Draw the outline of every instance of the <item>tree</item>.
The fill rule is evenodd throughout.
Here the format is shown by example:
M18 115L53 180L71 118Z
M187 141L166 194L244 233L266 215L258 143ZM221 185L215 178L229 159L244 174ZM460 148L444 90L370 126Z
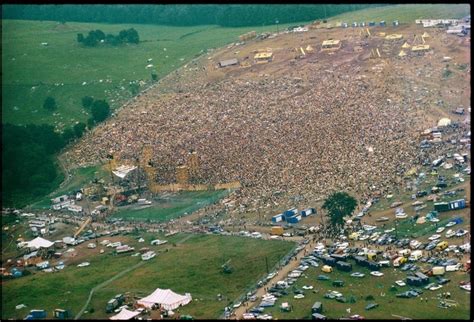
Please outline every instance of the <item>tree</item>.
M55 110L57 107L55 99L52 97L48 96L45 100L43 105L43 109L44 108L51 111Z
M82 33L78 33L77 36L77 42L78 42L80 43L84 41L84 35Z
M330 195L324 202L322 208L328 211L331 223L334 228L341 228L344 222L343 218L350 215L355 210L357 203L356 199L351 196L345 192L337 192Z
M87 121L87 126L90 130L91 129L94 127L95 123L94 119L93 118L89 118Z
M79 122L73 126L73 128L75 135L77 138L81 138L86 128L86 124Z
M92 110L91 108L92 116L95 122L99 122L103 121L109 116L110 110L109 104L104 100L96 100L92 105Z
M127 40L129 43L133 43L138 44L139 42L139 37L138 32L133 28L131 28L127 30Z
M70 142L75 138L75 134L73 129L69 128L68 128L66 129L65 129L62 135L62 137L63 139L66 144Z
M84 96L82 99L82 106L87 109L91 107L94 101L94 99L92 97L88 96Z

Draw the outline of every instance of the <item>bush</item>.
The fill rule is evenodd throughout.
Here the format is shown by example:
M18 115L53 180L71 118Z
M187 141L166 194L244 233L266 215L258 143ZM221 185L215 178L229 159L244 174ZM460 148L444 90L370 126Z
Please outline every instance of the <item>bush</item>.
M371 301L374 300L374 296L370 295L366 296L365 300L367 301Z
M96 100L92 105L92 110L91 108L92 116L95 122L99 122L103 121L109 116L110 110L109 104L104 100Z
M84 96L82 99L82 106L87 109L91 107L94 101L94 99L92 97L88 96Z
M52 97L48 96L45 100L43 104L43 108L44 108L51 111L56 109L57 107L55 99Z

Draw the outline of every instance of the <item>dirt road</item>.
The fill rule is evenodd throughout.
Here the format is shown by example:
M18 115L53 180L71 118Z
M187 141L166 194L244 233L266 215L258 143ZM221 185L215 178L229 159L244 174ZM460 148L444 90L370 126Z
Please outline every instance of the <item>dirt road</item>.
M316 243L311 240L296 256L296 261L294 257L286 266L279 269L276 276L271 279L267 284L257 289L256 294L258 300L254 302L247 302L235 310L233 315L231 319L242 319L244 313L254 307L258 305L261 301L262 296L267 293L266 289L270 287L278 281L283 280L289 273L291 271L297 268L300 264L300 259L305 256L305 252L308 253L313 249Z

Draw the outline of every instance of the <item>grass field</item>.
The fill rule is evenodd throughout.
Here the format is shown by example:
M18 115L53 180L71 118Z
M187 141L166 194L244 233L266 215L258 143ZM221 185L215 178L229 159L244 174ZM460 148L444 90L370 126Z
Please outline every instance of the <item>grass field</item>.
M217 318L229 302L215 300L219 292L231 302L266 273L265 255L267 257L270 268L294 247L293 243L282 241L267 241L248 238L210 235L194 235L180 244L186 234L179 234L166 239L170 242L158 248L162 249L169 248L168 252L161 253L141 267L101 289L93 296L90 306L94 312L84 314L81 319L106 318L105 307L107 300L116 294L128 292L144 296L158 288L169 288L179 293L190 292L193 298L192 303L180 309L181 314L189 314L201 318ZM47 309L48 318L52 318L52 311L56 308L69 309L74 317L85 303L89 292L93 287L107 280L121 271L139 262L139 258L124 254L115 256L105 254L88 257L87 261L91 263L90 267L80 268L73 266L67 267L62 271L55 273L42 273L4 282L2 286L2 319L13 318L21 319L32 309ZM221 265L228 260L234 269L234 273L226 274L222 273ZM135 241L128 244L138 247L148 246L151 239L162 236L147 236L145 244L139 244ZM26 304L27 308L15 310L17 304ZM177 243L176 247L171 243Z
M397 291L391 291L390 287L395 281L400 279L405 280L407 273L391 268L381 269L385 276L379 277L371 276L369 270L353 264L353 272L357 271L366 274L363 278L350 277L350 273L336 270L328 274L321 272L321 267L308 269L303 276L299 278L297 282L288 289L289 295L279 298L274 307L265 309L265 313L271 313L274 318L281 319L311 319L311 308L315 301L320 301L323 305L323 314L332 320L356 314L362 315L368 319L398 319L391 314L416 319L469 319L470 313L470 294L458 287L459 281L469 280L469 276L463 272L450 272L445 275L452 281L436 291L424 290L420 297L411 299L397 298L395 294L409 290L409 286L397 287ZM447 291L451 292L451 299L457 301L459 305L455 308L443 309L437 307L439 301L435 299L436 295ZM347 300L352 296L356 299L356 303L341 303L333 299L324 299L324 294L330 290L340 291ZM305 299L294 299L293 289L301 289L305 285L312 285L314 290L304 290ZM284 302L288 302L293 308L293 312L281 312L279 306ZM331 282L337 279L345 281L344 287L334 287ZM378 303L379 307L369 311L365 311L365 306L370 303ZM324 281L317 280L317 276L321 274L329 276L332 280ZM370 301L364 300L368 295L372 295L375 299ZM346 310L350 307L350 315ZM428 298L427 303L424 298Z
M228 190L219 190L217 191L206 191L190 192L192 191L181 192L166 198L163 197L154 199L154 204L150 207L142 209L134 209L135 206L129 206L125 209L119 210L112 217L122 218L128 220L135 220L140 221L151 220L160 222L165 221L185 215L211 204L214 203L228 194Z
M403 5L395 5L373 8L345 13L332 17L328 19L329 22L344 21L351 23L354 21L361 22L375 21L378 22L384 20L389 24L395 20L399 20L400 23L415 23L415 19L439 19L444 18L449 19L461 18L470 14L470 6L467 4L405 4Z
M36 21L2 20L2 117L4 123L23 124L51 124L61 128L79 121L85 122L90 116L82 107L81 98L87 95L99 99L106 99L114 109L131 97L130 81L144 80L148 85L151 80L151 71L146 69L147 59L151 58L158 77L161 78L211 48L217 48L229 43L238 41L238 36L252 30L259 32L268 31L276 31L276 26L229 28L209 26L175 27L152 25L139 25L125 24L121 25L67 22L64 26L52 21ZM117 34L121 30L134 27L138 31L141 41L139 45L126 45L122 47L111 47L89 48L80 46L75 39L78 32L86 34L91 30L99 29L107 33ZM55 115L43 109L42 105L47 96L55 97L58 107ZM279 29L284 28L293 24L280 24ZM42 46L41 42L47 42L49 46Z

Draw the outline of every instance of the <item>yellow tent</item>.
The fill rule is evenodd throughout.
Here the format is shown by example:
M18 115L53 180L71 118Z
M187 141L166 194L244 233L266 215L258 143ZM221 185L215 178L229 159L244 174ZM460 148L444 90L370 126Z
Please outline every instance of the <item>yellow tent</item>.
M430 36L428 33L424 32L425 33L421 36L424 38L429 38Z
M406 48L404 49L409 48L410 48L410 46L406 41L402 46L402 48Z
M306 48L306 51L309 52L313 52L314 50L312 46L310 45L309 44Z
M403 57L407 55L405 52L406 51L401 50L399 54L398 55L399 57Z

